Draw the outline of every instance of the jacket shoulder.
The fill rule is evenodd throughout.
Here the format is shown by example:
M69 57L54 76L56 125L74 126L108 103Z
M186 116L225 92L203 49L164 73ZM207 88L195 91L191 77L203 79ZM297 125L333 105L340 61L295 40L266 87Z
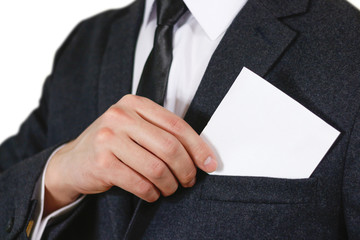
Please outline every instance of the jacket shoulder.
M60 47L56 53L54 63L54 68L65 53L71 54L75 59L86 56L91 52L103 51L107 42L112 26L115 22L119 22L124 25L130 30L133 23L132 21L139 18L143 11L144 4L144 0L138 0L122 8L104 11L88 18L78 23Z

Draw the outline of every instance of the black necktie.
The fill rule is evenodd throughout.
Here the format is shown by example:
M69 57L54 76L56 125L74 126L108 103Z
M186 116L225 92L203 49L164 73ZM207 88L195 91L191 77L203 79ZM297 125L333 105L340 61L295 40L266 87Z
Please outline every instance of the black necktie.
M161 105L163 105L166 91L169 72L172 60L172 50L173 28L174 25L185 12L187 9L182 0L156 0L157 8L157 27L156 29L153 48L145 64L137 90L137 95L143 96L148 98Z

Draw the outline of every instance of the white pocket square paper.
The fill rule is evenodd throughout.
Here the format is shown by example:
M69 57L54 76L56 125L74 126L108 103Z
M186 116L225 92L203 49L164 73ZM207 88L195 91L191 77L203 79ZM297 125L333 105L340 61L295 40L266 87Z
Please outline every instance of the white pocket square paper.
M308 178L327 152L338 136L339 132L293 99L248 69L244 67L203 131L201 135L215 151L219 164L218 168L213 174L217 175L273 177L280 178Z

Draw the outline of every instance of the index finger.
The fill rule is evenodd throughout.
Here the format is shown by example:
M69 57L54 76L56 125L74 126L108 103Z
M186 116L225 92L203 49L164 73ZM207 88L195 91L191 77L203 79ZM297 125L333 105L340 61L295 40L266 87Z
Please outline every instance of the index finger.
M132 105L139 115L145 120L161 128L170 133L177 138L184 147L192 159L195 165L206 172L212 172L216 170L217 164L214 152L211 149L204 141L188 123L178 116L152 101L146 98L132 95L124 96L125 103Z

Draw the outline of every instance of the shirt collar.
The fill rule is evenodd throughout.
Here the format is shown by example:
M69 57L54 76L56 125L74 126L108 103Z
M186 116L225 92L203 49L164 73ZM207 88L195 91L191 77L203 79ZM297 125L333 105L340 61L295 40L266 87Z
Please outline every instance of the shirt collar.
M238 13L241 10L248 0L183 0L186 5L193 16L211 40L214 40L224 33ZM145 10L144 15L144 24L147 24L155 18L155 0L146 0Z

